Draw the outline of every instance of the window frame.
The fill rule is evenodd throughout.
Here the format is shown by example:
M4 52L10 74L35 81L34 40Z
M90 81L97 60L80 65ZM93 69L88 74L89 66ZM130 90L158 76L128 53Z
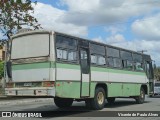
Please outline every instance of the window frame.
M106 57L107 63L107 67L118 69L122 69L122 61L120 56L120 48L118 48L110 46L106 46ZM111 56L109 55L108 57L108 49L110 49L118 51L119 56L118 54L118 56ZM121 62L121 67L115 67L115 64L114 59L119 59ZM112 62L113 66L110 66L109 63L108 59L112 59L112 61L113 63Z
M95 42L89 42L89 46L90 56L90 62L91 66L95 66L99 67L97 66L102 67L106 67L107 64L106 59L106 46L101 44L99 44ZM98 45L104 47L104 54L99 53L101 54L95 52L91 52L91 44L94 44L98 46ZM103 65L98 64L98 58L99 56L103 57L105 60L105 64L101 64ZM92 63L91 58L92 54L94 56L96 56L96 63Z
M62 63L68 63L75 64L79 64L79 56L78 43L78 39L71 36L69 36L61 34L57 34L54 36L55 42L54 41L55 45L55 57L57 62ZM58 36L64 36L62 37L70 38L74 41L76 41L76 45L75 49L70 47L65 47L57 45L56 41L57 42L56 36L57 37ZM67 52L67 59L65 60L66 59L61 59L57 57L57 49L64 50L68 51ZM68 60L69 51L72 51L76 53L76 60Z

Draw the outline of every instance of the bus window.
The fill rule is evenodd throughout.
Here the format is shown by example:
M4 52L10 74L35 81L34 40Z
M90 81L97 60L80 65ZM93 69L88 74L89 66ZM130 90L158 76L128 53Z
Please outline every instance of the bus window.
M124 69L132 70L133 68L133 62L128 60L122 60L122 64Z
M77 50L76 52L77 48L77 40L76 40L73 38L65 36L59 35L56 36L56 41L57 55L57 59L63 61L63 59L66 63L66 61L68 62L72 61L70 62L76 62L77 60Z
M123 60L127 60L132 61L132 56L131 52L121 50L120 53L121 53L121 57Z
M143 68L141 63L136 62L135 65L135 70L142 71L143 71Z
M105 57L104 56L96 55L91 55L91 62L92 64L101 65L105 65L106 64Z
M105 56L105 47L101 45L94 44L90 43L90 53L93 54L97 54Z
M112 57L108 57L107 59L108 65L109 67L113 67L114 66L113 62L113 58Z
M57 35L56 38L56 47L66 48L73 49L77 49L77 41L76 40L72 38L59 35Z
M68 54L68 60L71 61L76 61L77 59L77 55L75 51L69 51Z
M133 53L133 61L137 62L142 63L142 55Z
M113 48L107 47L106 51L107 49L106 54L107 52L107 58L108 66L117 68L121 68L122 64L120 57L119 50L115 48Z
M98 56L97 63L99 65L105 65L106 64L105 57L101 56Z
M95 55L91 55L91 62L92 64L96 64L97 62L97 56Z
M107 47L107 57L115 57L119 58L120 57L119 52L119 50L114 48Z
M133 62L132 57L132 53L128 51L125 51L121 50L120 52L123 66L124 69L132 70L133 68Z
M57 49L57 58L60 59L65 59L66 61L67 57L67 51L65 50Z
M82 50L81 48L80 53L80 59L82 72L84 74L88 74L89 72L89 66L88 57L87 50Z
M94 44L90 43L90 49L91 59L91 63L97 65L105 65L106 64L105 57L105 47L101 45Z
M117 58L113 58L113 62L114 66L112 67L121 68L122 63L121 60L122 59Z

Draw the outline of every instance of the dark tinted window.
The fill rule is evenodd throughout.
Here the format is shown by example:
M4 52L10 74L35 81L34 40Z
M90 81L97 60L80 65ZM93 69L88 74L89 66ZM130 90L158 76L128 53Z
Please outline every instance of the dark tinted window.
M84 40L79 40L78 44L80 45L78 46L85 47L89 47L89 42Z
M156 87L160 87L160 83L155 83L155 85Z
M107 58L108 65L109 67L113 67L114 65L112 56L111 58Z
M91 56L91 62L92 64L101 65L105 65L106 64L105 57L100 55L94 55L96 54L92 55Z
M62 49L57 48L57 59L62 60L72 61L76 61L77 59L77 52L72 50Z
M114 66L112 67L121 68L122 63L121 59L117 58L113 58L113 62Z
M122 64L122 63L121 59L117 58L109 57L108 59L107 57L108 66L117 68L121 68Z
M110 56L114 57L118 57L119 59L119 50L114 48L107 47L107 56L112 57Z
M142 60L142 55L137 54L133 54L133 61L138 62L140 62L141 64Z
M133 62L128 60L122 60L122 64L124 69L131 70L133 70Z
M90 46L90 50L91 54L94 54L105 55L105 47L100 45L94 44L91 43Z
M89 72L89 60L87 52L89 51L81 49L80 52L80 57L81 65L81 69L83 74L88 74Z
M75 39L68 37L57 35L56 38L56 46L59 47L65 48L76 49L77 47L77 41Z
M123 51L119 52L121 53L121 58L124 60L132 60L132 56L131 52Z

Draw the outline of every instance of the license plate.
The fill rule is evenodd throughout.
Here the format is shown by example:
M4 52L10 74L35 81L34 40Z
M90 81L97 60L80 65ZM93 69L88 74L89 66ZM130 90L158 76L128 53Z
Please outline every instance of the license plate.
M24 83L24 86L27 87L32 86L32 83Z

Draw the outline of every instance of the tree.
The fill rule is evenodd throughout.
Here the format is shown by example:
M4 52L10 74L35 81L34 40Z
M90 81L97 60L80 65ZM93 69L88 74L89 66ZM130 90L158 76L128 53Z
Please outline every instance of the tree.
M3 66L4 68L4 62L2 61L0 61L0 78L1 80L4 75Z
M10 38L10 33L11 35L13 34L17 32L17 31L25 26L30 26L31 29L37 29L41 28L39 23L38 25L38 23L37 19L30 15L34 13L34 9L33 9L31 0L0 0L0 31L5 35L3 36L7 36L7 38ZM34 2L35 4L37 3L35 2Z
M160 67L158 67L154 69L154 78L158 81L160 81Z

